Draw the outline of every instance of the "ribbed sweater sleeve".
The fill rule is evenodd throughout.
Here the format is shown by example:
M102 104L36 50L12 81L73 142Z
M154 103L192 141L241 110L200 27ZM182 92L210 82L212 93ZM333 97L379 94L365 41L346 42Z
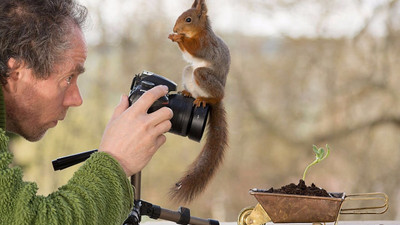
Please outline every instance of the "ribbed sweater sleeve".
M126 176L118 162L109 155L101 152L94 153L74 174L67 184L61 187L56 191L47 196L43 196L37 195L37 184L33 182L24 182L22 178L23 174L21 168L17 167L10 167L13 156L8 150L8 138L3 130L0 128L0 224L15 225L33 224L44 225L64 225L68 224L79 225L93 224L94 225L121 225L128 215L133 205L133 190Z

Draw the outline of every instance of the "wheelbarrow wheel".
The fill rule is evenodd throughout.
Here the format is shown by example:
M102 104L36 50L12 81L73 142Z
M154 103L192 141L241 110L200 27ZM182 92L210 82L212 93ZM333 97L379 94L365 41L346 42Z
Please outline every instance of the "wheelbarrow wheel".
M254 208L254 206L249 206L251 207L247 207L241 210L241 212L239 214L238 219L237 221L238 225L249 225L246 222L247 217L251 214Z

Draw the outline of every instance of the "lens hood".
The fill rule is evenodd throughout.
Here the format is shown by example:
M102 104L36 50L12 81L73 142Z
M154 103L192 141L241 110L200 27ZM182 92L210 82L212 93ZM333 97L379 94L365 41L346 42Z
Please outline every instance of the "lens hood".
M180 94L170 94L169 97L169 106L175 114L171 120L172 126L170 132L183 136L188 136L188 138L195 141L200 142L205 129L207 119L209 111L209 106L203 107L196 107L193 103L194 99L190 97L186 97Z

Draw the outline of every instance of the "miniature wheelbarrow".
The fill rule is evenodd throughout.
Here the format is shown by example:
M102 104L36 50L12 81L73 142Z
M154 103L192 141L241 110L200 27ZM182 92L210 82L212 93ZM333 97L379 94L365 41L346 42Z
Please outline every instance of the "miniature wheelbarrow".
M388 208L388 196L384 193L367 193L346 195L345 193L330 193L331 197L324 197L284 194L268 193L264 190L253 189L249 192L257 199L258 203L255 207L248 207L243 209L238 216L238 225L260 225L268 222L279 223L318 223L335 222L336 225L339 218L339 214L382 214L386 212ZM364 204L369 204L368 206L362 207L341 208L344 201L358 201Z

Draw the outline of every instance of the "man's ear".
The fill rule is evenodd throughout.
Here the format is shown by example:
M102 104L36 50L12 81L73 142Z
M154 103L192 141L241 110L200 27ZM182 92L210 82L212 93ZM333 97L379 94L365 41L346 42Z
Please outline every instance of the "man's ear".
M3 88L7 91L15 91L17 90L18 82L23 74L23 70L26 69L23 65L24 64L14 58L10 58L7 63L8 67L9 69L10 67L10 71L7 78L7 83Z

